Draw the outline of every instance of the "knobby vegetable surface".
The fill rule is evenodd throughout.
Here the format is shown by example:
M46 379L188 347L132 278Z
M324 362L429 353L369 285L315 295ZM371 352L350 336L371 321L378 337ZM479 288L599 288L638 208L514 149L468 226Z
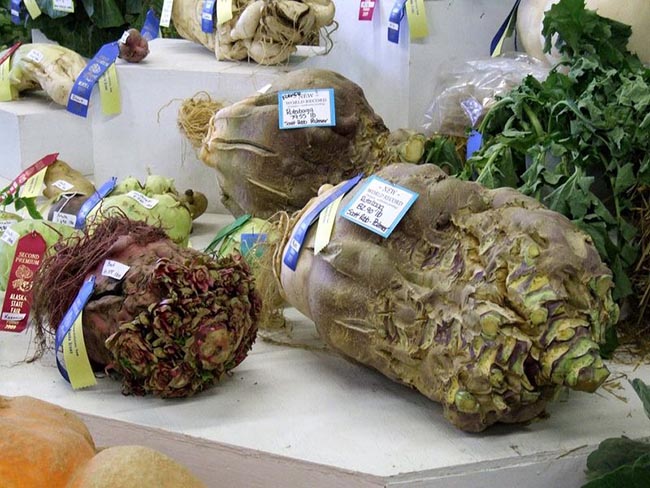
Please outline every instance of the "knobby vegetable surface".
M83 236L56 248L56 253L44 261L35 281L33 310L41 349L45 349L50 333L55 331L84 281L90 276L96 277L95 289L83 311L84 340L94 369L117 372L122 378L123 392L141 395L149 392L164 397L185 397L201 391L215 383L245 358L255 339L260 302L249 268L240 255L218 260L196 250L180 247L167 238L161 229L120 217L112 217L86 230ZM102 268L106 260L116 261L130 267L121 281L102 275Z
M335 349L442 404L447 419L462 430L478 432L497 422L523 422L539 416L561 387L593 392L609 376L599 354L599 343L617 318L618 309L611 296L612 277L589 238L564 217L543 207L535 200L510 189L491 190L450 177L434 165L393 164L378 172L379 177L417 192L420 197L388 238L383 238L337 215L331 241L317 256L313 253L315 226L311 226L294 272L280 262L285 244L276 252L275 271L288 302L314 321L322 338ZM340 203L343 209L355 192L354 188Z

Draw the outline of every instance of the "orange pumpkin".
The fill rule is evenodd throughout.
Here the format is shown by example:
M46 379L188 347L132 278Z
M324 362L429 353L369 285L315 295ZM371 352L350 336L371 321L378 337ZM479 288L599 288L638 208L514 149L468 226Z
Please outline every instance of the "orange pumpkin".
M72 475L82 466L95 455L95 446L90 433L82 421L72 413L58 406L30 397L22 396L13 398L0 396L0 486L4 488L41 488L45 486L49 488L65 488Z

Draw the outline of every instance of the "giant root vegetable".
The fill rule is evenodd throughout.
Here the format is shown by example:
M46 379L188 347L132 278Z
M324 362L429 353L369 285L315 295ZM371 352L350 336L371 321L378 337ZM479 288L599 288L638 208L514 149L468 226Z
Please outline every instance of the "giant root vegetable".
M201 161L216 169L223 205L236 216L248 213L266 219L279 210L292 212L302 208L308 200L316 195L319 187L326 183L337 183L364 171L369 173L391 161L418 162L424 151L423 136L406 131L389 132L379 115L375 113L357 84L335 72L317 69L303 69L288 73L274 82L266 93L247 98L218 111L212 119L200 153ZM289 130L280 130L278 122L278 91L332 88L334 92L336 116L336 126L298 128Z
M11 66L9 74L10 87L18 92L43 89L55 103L63 106L67 105L70 92L78 75L86 67L86 61L77 53L64 47L53 44L23 44L10 57Z
M164 397L186 397L214 384L245 358L255 339L260 302L249 268L240 255L218 260L196 250L180 247L167 238L162 229L121 217L111 217L98 224L91 225L82 236L56 248L57 253L45 259L35 281L33 310L41 348L45 348L49 332L55 331L84 281L91 276L96 278L94 291L83 311L83 332L89 358L95 369L113 371L122 377L123 393L143 394L150 393ZM116 261L130 267L121 281L101 273L106 259Z
M462 430L478 432L497 422L511 423L527 421L541 415L546 405L563 386L592 393L609 375L599 353L599 345L609 327L617 321L618 308L611 298L612 277L589 238L564 217L511 189L488 190L478 184L449 177L435 165L393 164L376 173L379 177L419 193L419 198L387 239L383 238L337 215L330 243L318 254L314 255L315 224L308 232L294 272L281 262L286 244L276 250L275 272L287 301L313 320L322 338L333 348L442 404L447 419ZM355 192L353 188L340 204L343 209ZM292 227L300 227L302 216Z

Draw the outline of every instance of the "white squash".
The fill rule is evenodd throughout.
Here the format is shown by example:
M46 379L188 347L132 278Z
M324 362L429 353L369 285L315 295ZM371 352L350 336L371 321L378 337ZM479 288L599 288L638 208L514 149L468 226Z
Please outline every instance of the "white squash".
M650 31L650 0L586 0L586 8L596 10L599 15L619 21L632 27L632 34L628 46L629 50L636 53L645 64L650 64L650 41L647 36ZM551 64L555 64L559 59L557 53L552 53L548 55L543 52L544 39L541 33L543 24L544 13L560 0L522 0L518 9L517 22L517 32L523 48L529 55Z

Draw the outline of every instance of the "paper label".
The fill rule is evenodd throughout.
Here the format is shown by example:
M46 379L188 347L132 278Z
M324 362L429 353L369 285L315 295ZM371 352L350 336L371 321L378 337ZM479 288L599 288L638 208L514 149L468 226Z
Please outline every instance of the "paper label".
M124 264L116 261L110 260L105 260L103 265L101 274L104 276L113 278L117 280L121 280L123 278L130 268L130 266Z
M42 12L35 0L25 0L25 5L29 14L32 19L36 19L40 16Z
M360 3L358 21L370 21L372 20L376 4L376 0L361 0Z
M118 178L113 177L106 182L87 199L82 205L77 214L75 228L82 229L85 225L87 216L96 205L104 198L114 190Z
M70 383L73 389L78 389L96 385L96 379L89 360L83 336L82 317L81 313L75 320L71 329L65 337L63 344L63 353L65 365L68 373Z
M334 89L329 89L319 89L297 90L282 91L278 92L279 116L279 125L280 129L290 129L319 126L336 126L335 113L335 102Z
M345 218L376 233L384 238L388 237L417 198L418 194L408 189L391 183L375 176L371 176L364 185L355 195L341 214Z
M509 36L515 24L518 8L521 0L516 0L511 10L493 38L490 45L490 56L495 57L501 55L505 39Z
M217 21L217 25L220 25L232 19L233 18L232 7L232 0L217 0L216 7Z
M396 1L390 13L388 25L388 41L397 44L399 43L400 25L404 15L405 6L406 0L396 0Z
M215 4L215 0L203 0L202 6L201 21L201 28L203 32L207 33L212 34L214 30L214 20Z
M13 246L20 239L20 235L17 232L10 228L6 228L0 238L0 240L11 246Z
M343 196L340 196L324 209L319 216L316 232L314 247L314 254L318 254L330 241L334 223L336 219L337 211Z
M27 326L32 299L32 292L34 275L40 266L46 249L46 243L42 236L34 231L19 238L10 272L6 291L0 315L0 331L22 332Z
M102 46L94 57L88 63L76 79L70 94L67 105L67 111L83 117L87 116L89 102L93 88L99 79L117 59L119 52L118 42L115 41Z
M263 94L267 93L272 86L270 83L263 86L263 87L256 91L259 92L257 93Z
M66 337L73 327L78 318L80 317L83 309L94 290L95 277L91 275L84 283L74 300L71 306L56 329L55 338L55 351L57 368L66 381L71 382L67 369L63 366L60 356L62 351L65 360L65 351L64 344L66 341ZM75 354L74 343L76 342L79 351L79 337L84 337L79 329L78 332L71 338L73 345L72 353ZM76 366L74 357L72 367ZM83 356L80 351L79 357Z
M17 222L17 220L11 219L2 219L4 220L0 220L0 235L1 235L12 225Z
M426 14L424 4L424 0L407 0L406 5L405 3L406 9L407 19L409 26L410 40L428 37L428 30Z
M130 33L127 29L126 31L124 31L119 41L119 43L123 44L127 44L126 43L130 35Z
M41 60L42 62L44 56L42 52L38 50L34 49L33 49L28 52L28 53L26 57L35 63L41 63Z
M359 182L363 175L359 175L338 185L304 215L300 219L294 228L284 252L283 263L290 269L295 271L300 252L310 226L325 208L333 202L337 198L344 195Z
M72 0L53 0L53 9L59 11L73 13L74 11L74 1Z
M54 223L58 223L64 225L75 228L76 222L76 215L60 212L54 211L52 220Z
M150 198L139 192L132 190L126 194L144 207L148 209L152 209L160 202L156 199Z
M160 21L159 25L163 27L169 27L170 23L173 6L173 0L164 0L162 8Z
M52 186L56 187L64 192L66 192L74 187L74 185L65 180L61 179L58 180L52 183Z
M21 198L32 198L40 196L44 185L45 174L48 168L44 168L38 172L28 179L25 183L21 188L20 193Z
M30 178L35 174L56 161L58 157L58 153L54 153L46 156L32 165L19 174L12 182L6 192L7 195L12 195ZM0 204L4 201L3 197Z
M99 87L102 112L105 115L115 115L121 113L121 98L117 71L115 64L111 64L103 75L99 79Z

